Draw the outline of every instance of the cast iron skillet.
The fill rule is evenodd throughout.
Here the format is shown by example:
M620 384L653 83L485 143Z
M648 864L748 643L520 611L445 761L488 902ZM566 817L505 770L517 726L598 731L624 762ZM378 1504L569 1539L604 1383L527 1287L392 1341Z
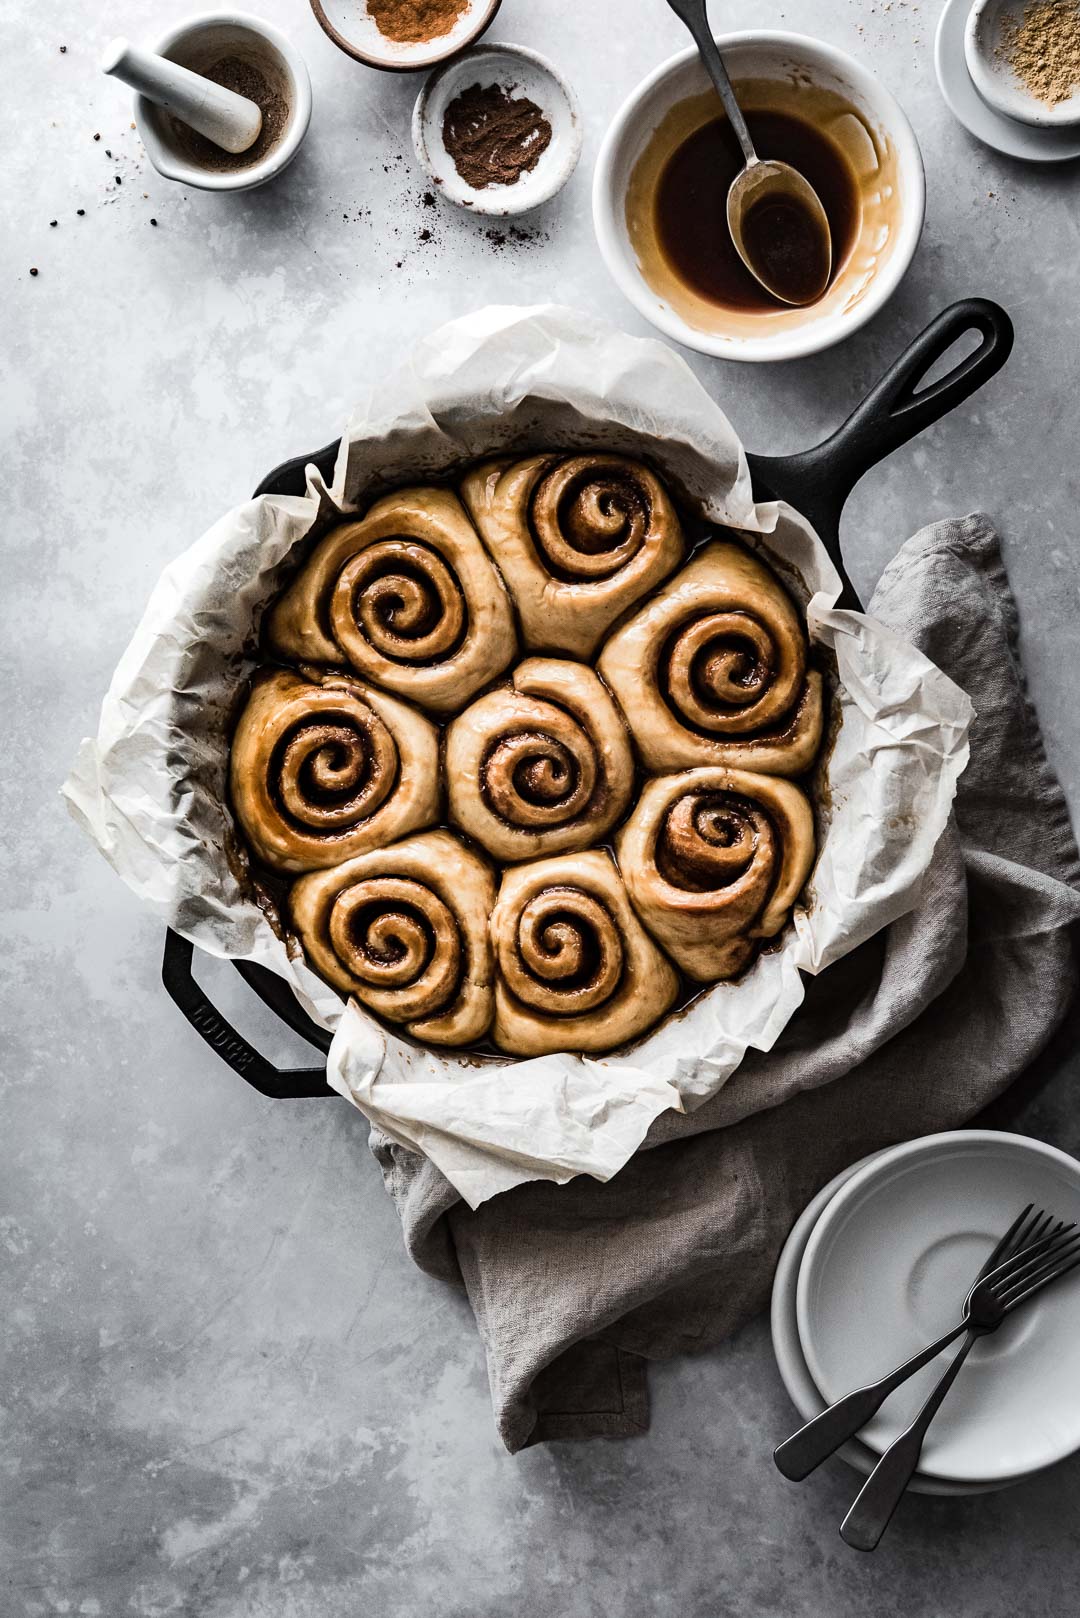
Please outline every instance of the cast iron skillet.
M983 299L966 299L947 308L918 336L833 435L812 449L786 457L748 456L756 499L783 498L813 523L843 581L842 606L860 606L845 569L839 543L839 518L847 497L864 472L964 401L1004 365L1013 344L1013 325L1002 307ZM282 1070L260 1054L219 1013L192 976L192 943L167 930L162 977L167 992L192 1025L232 1069L263 1094L276 1100L330 1095L323 1066ZM233 963L245 982L290 1027L325 1055L332 1037L308 1018L286 982L263 966L239 960ZM338 450L337 442L312 455L297 457L278 466L254 493L303 493L306 467L314 463L329 482ZM956 341L972 331L980 335L979 345L940 379L918 392L919 383Z

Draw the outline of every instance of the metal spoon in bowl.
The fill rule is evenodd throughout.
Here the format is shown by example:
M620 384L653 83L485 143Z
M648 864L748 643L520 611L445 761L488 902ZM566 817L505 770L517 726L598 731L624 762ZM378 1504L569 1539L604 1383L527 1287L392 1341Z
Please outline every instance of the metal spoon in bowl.
M826 289L833 269L830 224L820 199L808 181L790 164L758 157L744 117L707 20L706 0L667 0L670 7L690 31L745 156L745 165L729 187L726 206L727 225L737 252L750 273L774 297L788 305L803 306L815 302Z

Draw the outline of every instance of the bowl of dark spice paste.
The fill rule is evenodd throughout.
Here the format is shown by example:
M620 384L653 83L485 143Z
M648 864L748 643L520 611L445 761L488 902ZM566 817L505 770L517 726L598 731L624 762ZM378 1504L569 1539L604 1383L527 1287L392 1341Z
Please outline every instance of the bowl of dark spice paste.
M412 130L418 160L449 201L481 213L504 216L523 213L551 199L565 184L577 166L582 144L582 120L575 95L556 68L538 53L513 45L491 45L472 49L434 73L424 86L414 108Z

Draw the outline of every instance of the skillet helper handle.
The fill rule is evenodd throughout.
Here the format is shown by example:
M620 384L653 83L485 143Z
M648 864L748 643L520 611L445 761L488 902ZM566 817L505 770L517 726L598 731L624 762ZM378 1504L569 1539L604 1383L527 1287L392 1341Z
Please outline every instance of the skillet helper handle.
M324 1068L279 1069L236 1031L211 1002L192 974L193 944L171 929L167 929L162 969L162 980L167 993L203 1040L241 1077L262 1094L272 1099L304 1099L335 1094L328 1085Z
M880 1379L855 1390L821 1412L774 1450L773 1459L779 1471L791 1481L802 1481L844 1443L856 1436L895 1389L931 1361L967 1328L966 1318L952 1330Z
M1011 319L999 305L988 300L973 298L956 302L940 314L913 341L840 428L811 454L831 459L837 473L850 490L873 465L942 418L973 394L1003 366L1012 348L1014 334ZM974 330L982 338L977 347L939 379L920 391L919 384L938 360L963 337Z
M1013 325L1006 311L991 300L972 298L959 301L943 311L919 334L834 434L815 447L789 457L748 457L755 478L771 495L788 501L813 524L840 574L843 589L839 605L858 608L859 602L845 568L839 541L840 516L849 493L869 469L971 396L1005 364L1013 344ZM981 337L978 347L938 380L918 392L918 384L958 340L975 330Z

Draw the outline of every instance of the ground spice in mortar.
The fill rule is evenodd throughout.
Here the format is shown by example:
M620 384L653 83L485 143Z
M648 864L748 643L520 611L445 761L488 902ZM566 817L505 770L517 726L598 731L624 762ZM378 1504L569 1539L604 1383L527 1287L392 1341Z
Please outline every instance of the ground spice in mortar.
M262 111L262 126L256 141L244 152L232 154L177 119L171 120L176 137L185 155L193 162L209 170L224 172L245 168L260 161L278 144L289 121L290 108L283 92L271 78L269 69L265 72L251 61L232 55L223 57L211 66L198 68L203 76L254 102Z
M451 31L471 0L367 0L367 11L384 37L400 43L424 43L443 36Z
M1007 64L1030 92L1042 102L1053 105L1069 98L1080 84L1080 0L1037 0L1026 8L1020 20L1012 16L1003 19L1002 40L995 54Z
M446 108L443 123L443 141L460 177L475 190L494 185L512 185L534 167L552 139L552 126L540 107L527 97L514 97L496 83L481 87L478 82L462 91Z

